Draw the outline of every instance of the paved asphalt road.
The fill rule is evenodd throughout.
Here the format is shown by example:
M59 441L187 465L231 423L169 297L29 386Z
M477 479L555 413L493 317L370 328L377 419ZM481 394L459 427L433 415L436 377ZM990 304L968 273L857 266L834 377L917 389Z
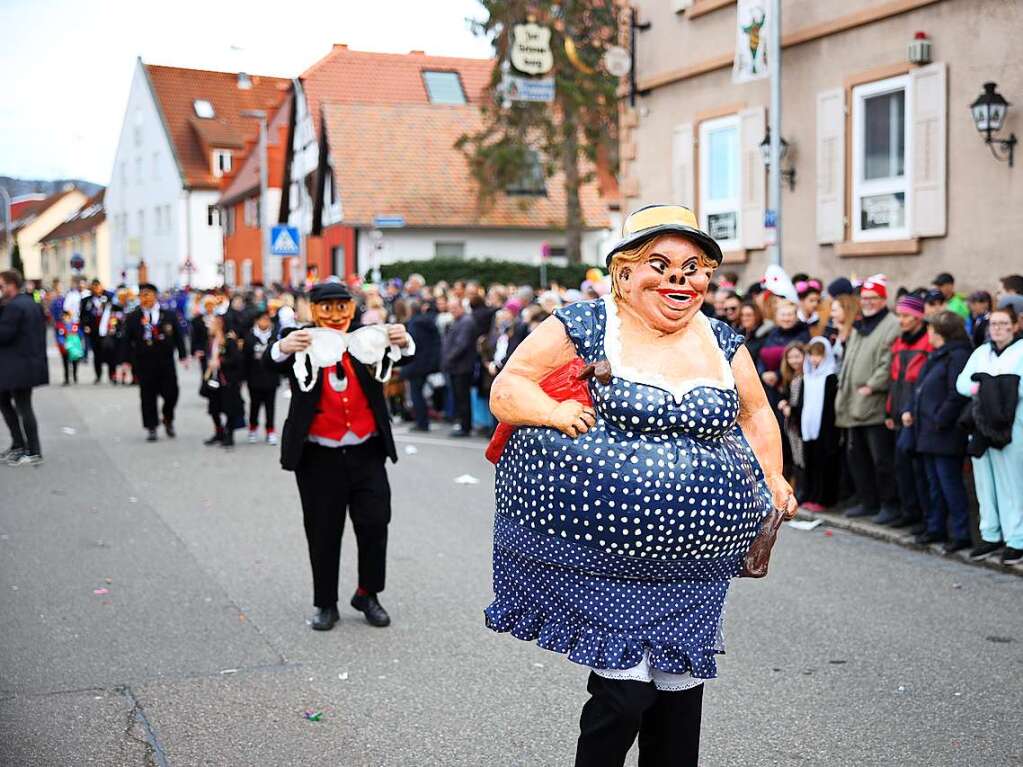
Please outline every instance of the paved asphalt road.
M335 631L316 634L305 625L312 595L294 478L278 469L276 448L242 444L231 455L200 444L210 431L193 370L184 375L178 439L146 445L139 422L136 390L93 385L85 370L77 388L53 386L36 391L46 465L0 472L0 765L562 765L571 764L587 672L557 655L482 628L481 611L488 601L493 472L482 456L482 444L400 436L401 461L391 471L394 498L389 585L382 599L395 620L391 629L373 629L345 605ZM767 581L735 583L725 624L729 651L705 697L704 765L1023 765L1023 580L846 533L785 529ZM353 547L346 541L342 589L353 590ZM477 486L454 483L462 473L479 477ZM322 721L306 721L306 709L323 712Z

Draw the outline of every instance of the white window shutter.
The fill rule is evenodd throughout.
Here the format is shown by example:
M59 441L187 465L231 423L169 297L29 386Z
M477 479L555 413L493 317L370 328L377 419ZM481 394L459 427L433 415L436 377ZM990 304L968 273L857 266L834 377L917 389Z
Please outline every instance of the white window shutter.
M757 249L765 247L764 219L765 215L766 171L760 147L766 131L766 111L763 106L743 110L739 113L740 129L740 159L741 221L740 231L743 249Z
M912 197L911 208L912 228L915 236L944 236L946 232L946 208L947 102L946 65L941 62L911 71L912 178Z
M845 232L845 92L841 87L817 93L816 135L816 230L818 243L836 243L844 241Z
M692 123L679 124L674 128L672 138L672 188L673 202L696 210L694 175L694 136Z

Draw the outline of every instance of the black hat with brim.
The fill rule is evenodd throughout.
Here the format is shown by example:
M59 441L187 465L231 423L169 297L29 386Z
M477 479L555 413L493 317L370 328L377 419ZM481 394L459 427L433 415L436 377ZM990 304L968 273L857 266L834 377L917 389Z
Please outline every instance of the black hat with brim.
M650 205L636 211L629 216L623 225L623 237L606 256L606 264L609 268L615 254L636 248L652 238L667 234L675 234L683 237L696 244L715 265L720 265L723 259L723 254L718 243L708 234L700 229L695 214L687 207L675 205Z
M352 300L353 297L345 284L339 281L327 281L316 284L310 289L309 296L310 301L314 303L330 300Z

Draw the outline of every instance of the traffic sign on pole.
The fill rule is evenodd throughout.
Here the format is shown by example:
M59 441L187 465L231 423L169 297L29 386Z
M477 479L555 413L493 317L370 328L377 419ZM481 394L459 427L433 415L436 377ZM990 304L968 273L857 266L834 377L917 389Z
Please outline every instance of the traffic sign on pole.
M284 225L277 225L272 228L271 239L271 254L275 256L295 256L299 255L301 251L300 244L300 236L298 228Z

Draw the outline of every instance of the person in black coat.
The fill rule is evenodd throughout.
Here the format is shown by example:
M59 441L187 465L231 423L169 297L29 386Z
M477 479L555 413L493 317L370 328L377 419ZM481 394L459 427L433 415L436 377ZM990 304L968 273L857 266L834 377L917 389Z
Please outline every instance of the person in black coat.
M189 329L190 342L189 346L191 355L198 360L202 374L205 375L207 364L206 352L209 342L209 326L214 316L217 303L216 297L211 294L205 294L202 299L200 312L190 320Z
M200 393L208 399L208 412L214 423L215 433L203 443L208 446L219 445L231 449L234 445L234 431L244 423L244 405L241 395L241 383L244 377L244 362L241 341L233 330L225 330L226 324L223 317L218 315L213 318L210 329L206 354L207 364Z
M93 361L95 376L95 384L101 383L104 364L107 364L109 379L113 383L116 361L107 360L106 351L100 337L100 324L105 310L113 301L113 294L103 289L102 284L99 279L93 279L90 285L90 294L82 299L80 310L80 324L85 334L87 345L93 356Z
M280 374L261 363L269 345L275 340L273 324L268 310L263 310L256 318L252 328L245 337L243 349L245 378L249 394L249 443L256 443L260 408L264 413L265 438L268 444L277 445L277 439L275 429L275 400L280 381Z
M45 315L40 305L22 291L23 279L19 272L11 270L0 272L0 396L0 410L11 434L12 444L0 457L11 465L40 464L42 459L38 427L31 400L32 389L49 383L48 367L46 355L46 334Z
M467 313L461 301L453 300L449 307L454 320L448 327L442 341L442 369L450 378L453 392L456 418L458 425L451 433L451 437L466 437L471 435L472 425L471 391L472 379L478 356L476 341L478 337L477 324L472 315Z
M835 403L838 379L835 353L829 341L823 336L812 338L806 347L802 381L797 400L791 403L790 422L797 424L803 443L802 451L805 462L805 482L800 494L801 508L815 512L823 511L836 503L839 486L840 462L840 435L835 423Z
M418 300L412 300L409 305L411 316L406 329L413 340L416 350L415 358L399 370L401 378L409 383L415 421L412 431L425 432L429 430L429 409L423 391L428 376L440 370L441 354L441 338L436 322L435 314L431 310L430 305Z
M140 306L125 318L125 347L136 378L139 383L143 426L147 431L147 441L157 441L158 411L158 397L163 399L162 418L168 437L175 437L174 413L179 394L174 355L176 350L181 361L187 366L187 356L183 336L180 330L175 312L162 309L157 302L157 288L148 282L140 285Z
M292 394L281 438L281 466L296 473L313 576L315 614L310 625L315 630L330 630L338 620L338 576L342 536L346 514L350 512L358 546L358 588L350 603L375 627L389 626L390 618L377 596L385 587L387 536L391 511L386 459L398 460L383 385L368 368L345 351L339 362L317 370L306 355L303 380L296 375L294 355L305 352L314 343L312 334L305 328L290 328L265 352L264 363L277 372L288 376ZM316 326L346 333L355 314L355 301L342 282L323 282L310 290L311 309ZM405 359L415 354L415 344L402 325L388 326L386 340L400 348Z
M914 391L912 403L901 416L904 426L914 426L917 452L923 460L930 500L927 517L927 530L916 539L923 544L945 542L944 553L951 553L971 547L967 496L963 480L963 465L966 452L967 434L958 425L959 417L969 400L956 391L956 380L973 351L962 318L951 311L942 311L929 318L929 336L933 350L921 370Z

